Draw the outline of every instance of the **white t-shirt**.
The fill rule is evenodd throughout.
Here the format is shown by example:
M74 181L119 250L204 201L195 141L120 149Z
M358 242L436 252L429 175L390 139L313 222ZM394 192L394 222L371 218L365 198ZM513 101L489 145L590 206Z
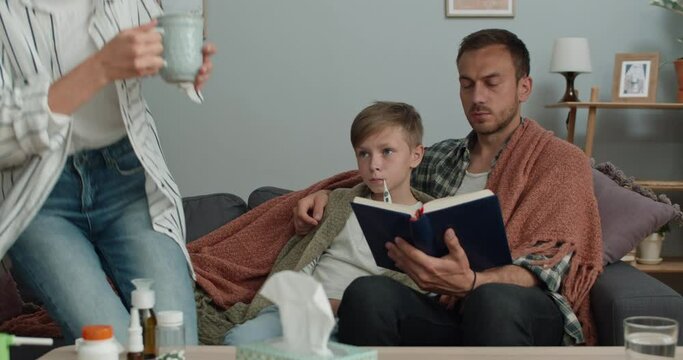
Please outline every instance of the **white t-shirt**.
M43 8L51 12L55 20L55 34L57 41L55 45L61 50L57 52L62 56L59 60L63 76L66 74L98 50L88 31L94 4L92 0L34 0L35 6ZM70 154L86 149L92 149L104 147L117 141L126 135L126 130L121 115L118 97L114 84L110 83L102 89L89 101L75 111L72 116L74 126L73 130Z
M455 195L465 194L485 189L488 178L489 172L477 173L471 173L467 170L462 182Z
M367 243L355 214L352 211L343 228L330 245L317 260L302 270L310 274L321 283L328 298L341 300L345 290L353 280L361 276L382 275L387 270L376 265L370 249ZM414 205L415 210L423 204L419 202Z

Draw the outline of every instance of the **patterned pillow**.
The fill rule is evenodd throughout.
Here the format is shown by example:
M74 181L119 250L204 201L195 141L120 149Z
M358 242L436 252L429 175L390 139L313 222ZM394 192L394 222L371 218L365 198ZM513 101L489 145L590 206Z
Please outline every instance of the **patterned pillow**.
M683 217L679 206L671 204L670 200L663 195L657 196L650 190L634 183L633 178L628 178L610 163L604 163L594 166L593 175L594 189L601 219L601 226L603 241L603 265L616 262L634 248L645 237L667 223L677 218L681 221Z

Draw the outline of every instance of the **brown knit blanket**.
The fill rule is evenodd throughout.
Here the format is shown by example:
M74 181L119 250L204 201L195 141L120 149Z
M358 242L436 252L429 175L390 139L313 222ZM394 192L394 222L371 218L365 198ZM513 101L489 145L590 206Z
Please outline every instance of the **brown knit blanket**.
M19 336L44 337L57 338L61 337L61 332L57 324L52 319L44 308L27 303L24 307L24 314L15 317L0 324L0 332L5 333L10 333Z
M197 278L197 283L211 298L214 304L225 309L238 302L249 303L266 279L281 249L294 234L294 229L292 220L293 208L299 200L307 195L322 189L333 189L341 187L351 187L361 181L356 171L348 171L321 181L303 190L289 193L271 200L203 237L187 245Z
M594 345L596 341L595 329L590 310L589 292L602 268L602 242L598 209L594 194L590 162L580 149L556 137L549 131L545 130L532 120L526 120L508 142L489 178L487 185L499 197L513 259L532 253L546 255L549 259L538 264L554 266L568 253L574 252L570 268L562 280L561 294L566 297L581 322L587 345Z

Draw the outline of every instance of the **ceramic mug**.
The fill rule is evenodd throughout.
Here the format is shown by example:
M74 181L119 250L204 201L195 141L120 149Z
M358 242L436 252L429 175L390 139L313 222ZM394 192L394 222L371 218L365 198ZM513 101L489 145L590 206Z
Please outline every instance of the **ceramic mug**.
M160 71L162 78L168 82L174 83L183 82L194 82L196 76L203 63L203 56L202 52L203 40L203 17L199 15L187 13L177 13L164 15L159 17L157 27L163 38L163 57L165 61L165 65Z

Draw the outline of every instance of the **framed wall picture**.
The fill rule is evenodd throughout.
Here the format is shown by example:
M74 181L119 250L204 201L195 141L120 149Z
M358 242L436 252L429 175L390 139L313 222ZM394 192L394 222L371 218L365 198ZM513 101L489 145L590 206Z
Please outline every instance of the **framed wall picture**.
M656 102L656 93L659 65L659 53L653 52L651 53L619 53L615 55L615 60L612 91L612 100L615 102Z
M446 6L446 17L514 17L514 0L445 0Z

